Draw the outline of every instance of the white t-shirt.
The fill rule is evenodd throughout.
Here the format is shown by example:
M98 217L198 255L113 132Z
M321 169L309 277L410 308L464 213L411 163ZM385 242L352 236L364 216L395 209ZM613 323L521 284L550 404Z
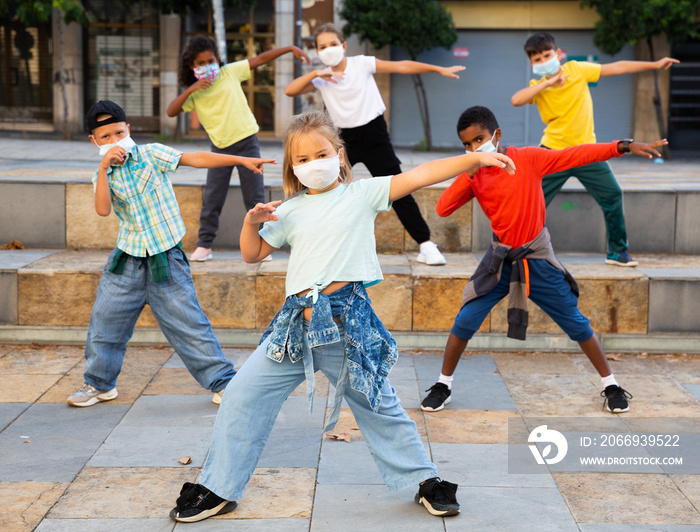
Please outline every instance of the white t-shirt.
M352 128L362 126L368 123L384 113L386 109L373 75L376 71L376 61L374 57L361 55L346 58L347 62L343 79L335 83L319 78L314 78L311 83L320 91L329 114L337 128ZM331 70L329 66L326 70Z
M383 277L376 253L376 246L374 234L374 221L378 212L390 210L391 204L389 200L391 176L358 180L348 185L342 184L327 192L310 195L305 191L280 205L274 213L280 218L276 221L266 222L260 232L261 237L276 249L286 243L290 244L291 250L286 280L286 297L317 286L320 291L334 281L362 281L367 286L381 281Z

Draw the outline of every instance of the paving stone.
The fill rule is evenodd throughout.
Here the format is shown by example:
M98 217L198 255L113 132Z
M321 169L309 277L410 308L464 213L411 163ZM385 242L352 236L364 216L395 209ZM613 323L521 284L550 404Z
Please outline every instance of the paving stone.
M434 463L439 467L441 477L460 486L479 487L526 487L557 488L550 474L516 474L508 472L508 455L510 446L506 444L459 444L431 443L431 450Z
M68 482L0 482L0 496L3 502L3 507L0 511L0 517L2 524L2 531L7 532L30 532L37 527L45 515L68 486Z
M62 376L54 374L55 375L0 375L0 403L33 403L59 380Z
M700 508L700 475L695 474L691 475L671 475L670 478L696 509Z
M210 391L205 389L200 386L187 369L179 369L161 369L142 392L143 395L187 394L198 395L211 395Z
M578 532L578 527L557 488L483 487L460 487L457 494L461 507L461 513L459 518L445 520L445 531L456 532L476 530L500 530L529 532L533 530L558 532L563 531Z
M508 440L508 418L518 415L513 411L457 410L447 408L437 412L424 412L425 421L427 429L428 438L431 443L472 443L505 444Z
M178 427L150 426L117 426L88 462L89 467L178 467L189 469L202 466L209 450L213 430L214 414L212 414L211 427L195 426ZM185 457L191 457L191 464L181 465L178 461ZM181 414L184 419L188 416Z
M418 385L415 379L397 379L391 378L390 382L401 402L401 405L406 409L416 409L420 408L421 398Z
M175 527L174 532L183 532L189 530L200 532L227 532L231 531L236 532L308 532L310 524L310 519L292 518L287 518L283 519L261 519L227 520L210 519L196 523L178 523Z
M684 387L695 397L700 401L700 384L685 384Z
M365 442L353 438L353 442L337 441L324 441L321 448L320 462L318 464L318 474L317 481L319 485L325 484L380 485L384 488L384 481Z
M606 416L611 415L602 410L602 400L599 387L593 385L589 378L583 375L558 375L534 374L522 375L505 375L504 378L510 394L522 415L526 417L545 416L570 417L583 416L587 417Z
M218 411L218 406L213 404L209 397L204 397L188 395L161 395L157 396L143 396L138 399L120 422L119 427L145 427L149 428L158 427L170 428L175 427L196 427L209 428L213 427L215 417Z
M215 518L228 521L235 520L289 518L311 519L316 473L316 468L256 468L254 473L245 489L243 499L238 501L238 506L235 511Z
M35 348L27 346L14 348L0 359L0 374L64 374L76 365L84 360L84 352L82 348L63 346L46 346Z
M143 532L171 532L175 523L169 518L163 519L50 519L46 519L36 528L35 532L93 532L97 530L101 532L121 532L129 530Z
M30 403L0 403L0 433L23 412L32 405Z
M501 376L494 372L490 373L484 373L464 374L464 368L458 368L455 374L451 390L451 401L446 408L452 409L487 410L517 410L515 405ZM420 388L425 391L436 382L434 381L419 381ZM428 394L424 391L423 396Z
M660 524L673 524L700 525L700 514L668 476L653 474L628 474L598 473L564 474L554 474L554 478L577 523Z
M174 505L182 484L196 479L199 470L191 468L109 467L87 467L82 470L48 514L48 519L165 519Z
M558 353L535 352L521 351L516 353L492 353L491 355L497 366L499 373L503 375L510 374L527 374L531 373L546 374L578 374L579 370L570 355Z
M390 493L385 486L375 485L319 484L316 489L313 516L311 522L311 532L355 532L359 530L382 530L391 522L391 530L419 530L427 532L439 532L444 530L443 520L431 515L421 506L414 503L415 487Z
M0 270L11 271L26 267L34 262L57 253L59 250L51 249L25 249L23 250L0 250Z
M41 481L54 482L71 481L82 468L125 414L127 407L120 405L101 405L101 408L71 408L66 405L38 404L29 408L13 423L0 434L0 445L4 450L4 466L0 471L0 481Z
M647 524L579 524L580 532L690 532L698 530L696 525L682 525L660 524L655 525Z

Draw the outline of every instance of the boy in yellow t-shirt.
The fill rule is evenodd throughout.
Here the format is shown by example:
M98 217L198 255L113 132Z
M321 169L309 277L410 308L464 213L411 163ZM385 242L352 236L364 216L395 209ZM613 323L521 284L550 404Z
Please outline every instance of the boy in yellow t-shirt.
M569 61L561 65L561 51L556 45L554 37L546 33L538 33L528 38L524 47L533 68L533 73L542 79L530 81L530 86L515 93L511 99L512 105L536 104L542 119L546 126L541 142L541 146L552 149L563 149L571 146L596 142L594 127L592 98L588 86L588 82L597 82L601 77L639 72L670 67L679 60L666 57L657 61L619 61L603 65L587 62ZM551 202L569 177L576 177L602 208L606 226L608 243L606 263L621 266L637 266L637 262L630 257L625 224L622 192L607 162L599 162L545 176L542 183L547 206Z

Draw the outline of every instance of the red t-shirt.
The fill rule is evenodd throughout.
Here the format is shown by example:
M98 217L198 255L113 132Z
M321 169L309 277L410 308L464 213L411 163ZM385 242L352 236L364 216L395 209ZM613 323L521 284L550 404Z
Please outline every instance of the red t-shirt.
M442 194L436 206L437 213L442 217L447 216L474 198L478 200L484 212L490 221L492 229L501 242L516 248L535 238L545 226L546 208L541 182L543 177L549 174L621 156L617 149L618 141L610 143L587 144L566 148L562 150L552 150L536 147L508 147L506 153L515 163L516 171L514 175L510 175L502 168L488 167L481 168L471 177L466 173L461 174Z

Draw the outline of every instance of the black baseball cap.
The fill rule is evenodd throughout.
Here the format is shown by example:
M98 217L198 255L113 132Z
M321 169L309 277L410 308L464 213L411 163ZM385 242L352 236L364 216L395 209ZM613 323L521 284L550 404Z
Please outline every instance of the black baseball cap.
M117 104L108 100L100 101L91 106L86 115L86 122L88 130L91 132L98 127L114 123L125 122L127 121L125 111ZM106 114L112 117L98 121L97 117Z

